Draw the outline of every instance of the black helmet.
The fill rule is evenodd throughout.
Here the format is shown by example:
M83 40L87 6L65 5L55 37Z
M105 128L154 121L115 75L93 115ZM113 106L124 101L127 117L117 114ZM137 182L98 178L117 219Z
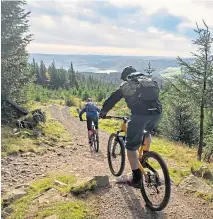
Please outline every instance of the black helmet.
M125 67L121 74L121 78L119 78L125 81L127 80L128 75L129 75L134 72L136 72L136 68L135 70L132 66L129 66Z

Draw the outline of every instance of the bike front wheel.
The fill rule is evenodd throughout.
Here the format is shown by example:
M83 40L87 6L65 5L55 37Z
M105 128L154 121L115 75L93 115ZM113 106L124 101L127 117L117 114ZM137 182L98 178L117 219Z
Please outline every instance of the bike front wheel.
M145 202L148 207L152 210L156 211L160 211L166 207L169 201L171 192L171 185L169 173L166 164L161 156L155 152L151 151L150 151L148 152L147 152L143 155L141 163L146 173L146 176L142 175L142 179L141 192Z
M124 140L122 136L118 136L114 133L110 135L108 142L107 154L109 167L111 172L114 176L118 176L122 175L123 172L125 167L125 145Z

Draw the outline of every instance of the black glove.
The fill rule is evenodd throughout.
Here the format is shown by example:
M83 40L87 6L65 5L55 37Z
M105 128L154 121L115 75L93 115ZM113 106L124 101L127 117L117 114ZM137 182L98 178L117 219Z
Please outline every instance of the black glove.
M80 115L79 117L80 121L83 121L82 117Z
M99 115L100 118L105 119L107 114L106 112L101 111Z

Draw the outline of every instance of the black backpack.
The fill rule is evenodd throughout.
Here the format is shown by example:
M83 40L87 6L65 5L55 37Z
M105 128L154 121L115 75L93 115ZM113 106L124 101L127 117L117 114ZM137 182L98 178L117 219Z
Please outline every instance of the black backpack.
M129 101L127 100L131 106L132 111L136 111L140 110L142 114L146 115L155 114L160 114L162 111L162 106L159 100L159 88L157 82L151 78L142 74L134 73L128 77L128 82L126 82L131 84L134 83L134 87L136 87L134 94L130 97L129 96Z

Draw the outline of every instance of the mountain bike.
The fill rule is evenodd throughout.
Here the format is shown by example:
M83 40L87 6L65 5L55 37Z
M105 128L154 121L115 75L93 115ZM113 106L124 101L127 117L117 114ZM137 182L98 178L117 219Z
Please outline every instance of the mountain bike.
M99 150L99 138L96 132L95 126L93 122L92 123L92 127L91 131L92 133L90 139L90 147L91 151L93 151L98 152Z
M139 161L138 159L139 167L140 171L141 169L142 174L141 187L140 189L147 206L152 210L156 211L160 211L166 207L168 203L170 198L171 188L170 178L167 166L162 157L157 153L153 151L148 151L145 153L142 151L147 150L145 144L144 145L146 131L144 131L142 139L140 148L138 149L138 153ZM107 154L109 167L111 172L114 176L119 176L123 173L125 166L125 138L127 131L127 123L129 119L128 117L108 116L107 115L106 119L116 119L123 120L121 127L121 129L116 132L111 134L108 141ZM158 195L158 196L163 195L162 199L157 204L156 202L159 197L154 197L154 193ZM118 163L118 170L112 162L120 158L120 160ZM148 194L149 190L151 190L151 194Z
M98 152L99 150L99 136L97 134L95 126L93 120L92 122L92 129L89 131L91 131L90 142L90 144L89 142L91 152ZM80 109L77 109L78 114L80 111ZM82 121L86 121L88 120L84 120Z

